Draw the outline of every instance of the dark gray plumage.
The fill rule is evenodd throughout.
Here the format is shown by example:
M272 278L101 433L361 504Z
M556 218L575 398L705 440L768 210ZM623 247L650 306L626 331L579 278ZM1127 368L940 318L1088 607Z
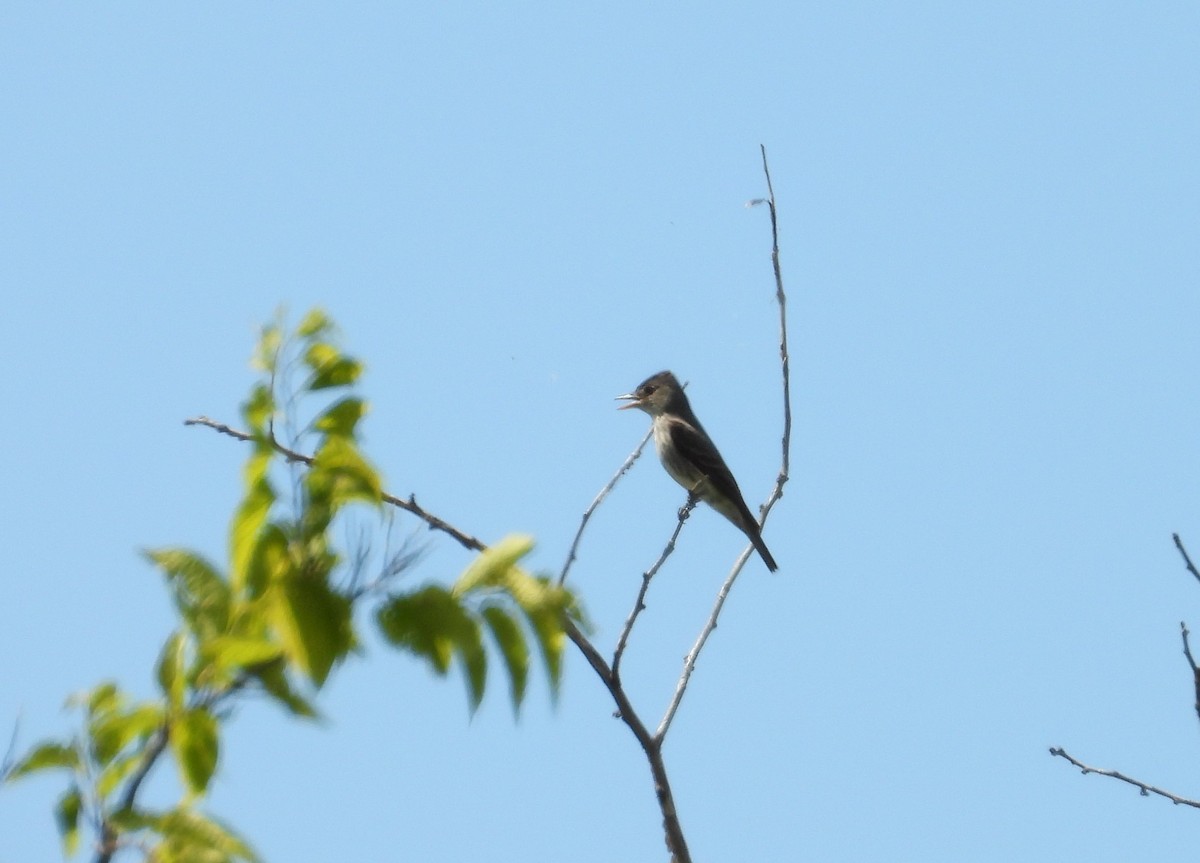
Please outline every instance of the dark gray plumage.
M652 416L654 440L659 457L668 474L687 490L706 502L746 534L771 572L777 571L777 564L764 543L758 523L747 506L734 477L692 410L681 385L671 372L663 371L647 379L632 393L617 397L630 401L619 409L637 408Z

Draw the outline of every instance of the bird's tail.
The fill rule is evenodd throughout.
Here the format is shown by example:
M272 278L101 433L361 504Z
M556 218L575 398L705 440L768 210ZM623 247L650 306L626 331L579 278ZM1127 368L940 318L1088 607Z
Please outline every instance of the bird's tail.
M753 532L747 531L749 538L763 560L769 571L774 572L778 569L776 562L764 542L757 524L754 524Z
M760 527L735 488L737 500L717 494L700 492L702 498L746 535L760 555L771 573L777 571L778 567L773 557L762 539Z

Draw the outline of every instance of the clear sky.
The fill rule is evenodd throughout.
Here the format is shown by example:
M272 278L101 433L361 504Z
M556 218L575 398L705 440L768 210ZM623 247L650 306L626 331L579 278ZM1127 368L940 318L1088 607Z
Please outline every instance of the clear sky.
M753 505L766 496L777 468L781 416L767 212L743 204L764 193L758 146L768 146L779 204L793 343L794 475L764 534L782 571L751 561L701 662L666 749L684 827L697 861L1129 861L1194 857L1200 814L1050 758L1050 745L1196 798L1200 736L1178 622L1200 626L1200 586L1186 574L1169 538L1177 530L1200 552L1200 253L1200 6L1194 3L763 3L9 3L0 14L0 282L3 299L4 598L0 613L0 734L19 720L21 745L71 729L63 697L108 677L149 696L153 658L173 623L166 595L138 548L185 544L220 559L245 449L182 420L199 412L231 421L252 380L247 362L258 326L278 308L325 307L368 368L366 446L390 488L490 542L516 530L537 536L536 567L558 569L583 509L647 428L643 414L615 412L613 398L664 367L676 371ZM461 680L437 681L417 663L372 645L323 694L324 726L294 722L252 703L232 720L210 803L271 861L386 860L659 861L666 859L647 767L592 672L572 653L557 708L539 679L517 723L498 684L472 720ZM698 511L653 590L624 671L635 700L656 718L742 538L714 513ZM646 458L595 518L573 578L608 648L674 518L680 490ZM0 791L0 863L57 859L51 806L62 785L47 778ZM414 580L452 578L470 558L450 541L398 520L429 546Z

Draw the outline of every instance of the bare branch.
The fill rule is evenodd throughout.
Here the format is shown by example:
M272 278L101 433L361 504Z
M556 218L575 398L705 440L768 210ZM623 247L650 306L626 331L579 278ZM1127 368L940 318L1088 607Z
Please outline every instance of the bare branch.
M777 483L780 497L782 486L788 481L790 469L790 446L792 419L790 389L790 356L788 346L786 303L787 299L783 283L780 257L777 210L772 181L767 160L765 145L760 145L763 168L768 190L768 196L765 201L769 208L772 236L772 248L771 257L776 286L776 299L779 307L781 376L784 419L781 447L782 451L781 468Z
M382 496L383 501L416 516L427 523L430 529L441 531L449 535L467 549L482 552L486 547L482 541L461 531L418 505L414 495L410 494L407 500L385 493ZM207 427L242 441L253 441L254 436L203 416L198 416L183 421L186 426L198 425ZM272 439L269 444L288 461L303 464L312 467L313 457L295 451Z
M594 645L583 635L573 621L566 619L564 626L567 635L580 651L609 691L618 709L614 715L627 724L642 747L648 750L654 748L654 742L652 736L641 721L627 695L614 676L611 669Z
M768 198L751 201L751 205L766 203L769 209L772 237L772 263L776 286L776 298L779 310L779 348L781 363L782 397L784 414L781 447L781 465L774 487L760 510L759 527L764 525L773 506L782 496L784 486L790 477L790 441L792 424L790 390L790 359L787 334L786 294L783 283L779 251L777 210L765 147L760 145L764 173L768 190ZM711 612L693 646L685 658L684 665L675 690L656 732L656 738L662 742L682 701L700 653L716 626L727 597L753 549L751 544L741 554L719 590Z
M1185 622L1180 622L1184 653L1193 674L1193 683L1195 695L1194 707L1197 713L1198 718L1200 718L1200 669L1197 665L1190 648L1189 639L1189 631ZM1190 557L1178 533L1172 533L1172 539L1184 562L1187 571L1200 581L1200 572Z
M1187 552L1182 542L1178 533L1173 533L1172 537L1176 547L1182 556L1187 569L1193 576L1200 580L1200 572L1194 564Z
M568 618L565 622L566 633L595 671L610 693L618 708L615 715L627 725L643 749L651 770L655 792L663 818L664 835L668 850L671 854L673 863L691 863L691 859L678 817L661 750L661 741L650 733L636 712L617 676L593 645Z
M1200 674L1200 668L1197 664L1190 649L1189 640L1190 633L1185 622L1181 621L1180 625L1182 637L1184 653L1188 661L1190 666L1194 673Z
M184 421L185 426L199 425L211 428L221 434L227 435L244 442L253 441L253 435L234 429L227 425L211 419L203 415L189 418ZM307 464L311 464L311 458L294 454L296 459L302 461ZM276 444L277 448L287 456L288 451Z
M1186 658L1192 671L1195 696L1195 700L1194 707L1197 713L1198 718L1200 718L1200 667L1198 667L1190 648L1189 639L1190 633L1185 622L1180 622L1183 645L1183 650Z
M729 575L719 589L716 600L707 620L698 637L685 658L683 668L674 692L656 732L656 738L662 742L665 737L681 703L700 653L717 624L720 613L732 587L754 549L751 544L738 557Z
M626 459L619 469L597 495L585 511L570 548L568 556L558 578L558 582L560 586L564 583L569 571L577 556L577 551L583 533L593 513L612 490L623 475L627 473L641 455L653 432L652 426L646 433L641 441Z
M1077 767L1085 774L1093 773L1113 778L1137 787L1142 796L1157 795L1165 798L1177 805L1184 805L1200 809L1200 801L1182 797L1149 784L1127 776L1118 771L1094 768L1079 761L1060 748L1051 747L1049 751L1052 756L1062 757Z
M637 618L645 608L645 598L651 581L673 551L678 537L686 520L698 502L698 498L693 494L689 494L686 504L679 512L677 524L671 536L657 560L642 576L642 582L633 607L619 635L613 657L612 670L614 677L619 678L620 664L630 635Z

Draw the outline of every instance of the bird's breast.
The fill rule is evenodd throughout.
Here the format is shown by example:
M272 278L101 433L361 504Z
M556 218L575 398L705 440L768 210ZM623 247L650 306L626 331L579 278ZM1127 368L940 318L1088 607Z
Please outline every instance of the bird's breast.
M660 418L656 418L653 427L656 450L662 464L669 475L684 488L691 490L703 479L703 475L696 466L682 455L672 441L668 423Z

